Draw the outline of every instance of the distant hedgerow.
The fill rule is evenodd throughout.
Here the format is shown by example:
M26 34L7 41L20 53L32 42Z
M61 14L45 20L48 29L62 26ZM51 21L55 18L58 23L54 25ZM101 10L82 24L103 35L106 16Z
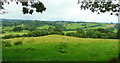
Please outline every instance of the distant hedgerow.
M13 44L15 45L22 45L23 43L23 41L18 41Z

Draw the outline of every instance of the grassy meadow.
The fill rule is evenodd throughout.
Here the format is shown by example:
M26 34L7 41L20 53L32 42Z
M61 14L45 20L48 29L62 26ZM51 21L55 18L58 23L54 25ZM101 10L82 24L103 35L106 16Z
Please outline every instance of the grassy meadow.
M118 56L120 51L118 51L118 39L116 38L117 26L116 24L106 23L101 23L83 22L76 22L58 21L55 22L51 21L21 21L10 21L9 19L4 21L3 22L2 32L0 35L3 39L2 40L2 52L3 52L2 56L2 60L5 61L110 61L117 57ZM90 35L88 38L87 36L90 34ZM85 33L82 33L83 32ZM105 36L107 37L104 37Z
M5 59L9 61L109 61L109 60L118 56L118 40L116 39L98 39L82 38L71 37L59 35L47 35L49 36L33 37L26 37L16 38L8 39L4 39L2 40L11 43L11 46L7 47L3 47L3 59ZM22 44L15 45L16 42L22 42Z

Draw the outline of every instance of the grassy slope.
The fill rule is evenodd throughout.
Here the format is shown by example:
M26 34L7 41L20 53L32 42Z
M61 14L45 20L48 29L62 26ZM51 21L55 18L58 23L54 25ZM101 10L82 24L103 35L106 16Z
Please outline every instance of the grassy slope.
M3 48L3 58L8 60L15 61L107 61L112 58L117 57L118 51L118 40L112 39L95 39L79 38L71 37L59 35L47 35L49 36L35 37L25 37L21 38L5 39L12 42L13 42L13 43L17 41L23 41L23 45L18 45L16 46L14 45L10 47ZM62 53L61 51L68 52L66 53ZM8 53L9 51L9 55Z
M50 27L55 27L53 26L47 25L43 25L45 26L37 27L37 29L48 29Z
M74 29L84 27L86 26L82 26L82 24L86 24L84 23L74 23L70 24L65 24L64 26L68 29ZM91 29L104 28L110 28L105 25L110 25L106 23L99 23L101 25L103 26L98 26L89 28L87 29ZM86 23L87 25L87 27L90 26L94 26L98 24L98 23Z
M62 32L66 34L67 33L74 32L75 33L77 31L64 31Z
M0 36L3 36L11 34L16 35L17 34L21 35L26 34L30 31L27 30L23 30L23 31L18 32L20 31L12 32L8 32L0 34Z

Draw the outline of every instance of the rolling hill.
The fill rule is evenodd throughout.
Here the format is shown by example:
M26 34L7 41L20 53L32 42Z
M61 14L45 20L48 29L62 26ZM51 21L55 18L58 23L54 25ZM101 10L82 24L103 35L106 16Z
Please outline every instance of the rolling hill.
M49 36L33 37L25 37L9 39L3 39L3 42L7 42L11 43L11 46L7 47L3 47L3 59L10 61L108 61L113 58L116 58L118 55L118 40L116 39L98 39L82 38L71 37L59 35L47 35ZM22 44L20 43L18 42L22 42ZM17 43L19 44L14 44ZM9 51L9 55L8 53Z

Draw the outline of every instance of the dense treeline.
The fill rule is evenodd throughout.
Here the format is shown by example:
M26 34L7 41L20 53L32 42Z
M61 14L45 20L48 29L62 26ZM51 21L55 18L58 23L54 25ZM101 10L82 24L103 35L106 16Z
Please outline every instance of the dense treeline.
M38 30L32 31L26 34L20 35L16 34L18 35L11 35L13 34L7 35L6 35L2 38L5 39L6 39L18 37L35 37L48 35L55 34L63 35L76 37L83 38L96 38L109 39L118 39L117 33L114 33L112 30L99 28L100 29L90 29L86 30L86 31L80 28L78 28L77 27L76 32L72 32L64 34L61 29L57 27L53 28L54 27L49 27L48 29L44 30Z
M67 29L63 26L64 25L59 23L53 22L49 21L51 22L47 21L11 21L13 22L9 21L4 21L2 22L3 26L2 29L3 27L3 29L8 26L10 27L15 26L15 29L21 29L19 30L18 31L24 30L28 30L32 31L38 29L36 28L44 25L49 25L61 28L63 30ZM24 25L24 27L19 27L21 26L18 27L17 25ZM11 31L17 31L17 30L12 29L14 30Z
M69 22L61 21L39 21L35 20L37 21L31 21L27 20L23 21L25 20L21 21L5 21L5 20L1 23L3 24L2 29L5 29L7 27L14 27L14 29L8 31L7 29L8 33L10 31L16 31L29 30L30 31L37 30L37 27L42 27L40 26L48 25L60 28L62 31L74 31L77 29L68 29L63 25L67 24L71 24L72 25L74 23L83 23L82 26L84 27L79 27L83 29L90 28L99 26L103 26L100 24L93 25L89 26L86 26L88 25L84 23L86 22L73 22L67 21ZM7 32L5 31L7 30L3 30L3 33ZM19 26L20 25L22 26Z
M13 34L15 35L12 34L6 35L2 38L6 39L18 37L35 37L49 35L54 34L58 34L63 35L76 37L83 38L95 38L110 39L118 39L120 34L119 35L120 31L120 24L116 24L114 27L110 28L102 29L104 28L93 29L89 29L89 28L97 26L103 26L100 24L88 26L86 25L88 24L84 23L80 26L85 26L80 28L74 29L67 29L63 26L66 24L69 24L71 25L76 22L67 22L61 21L59 22L55 21L57 22L41 21L3 21L3 25L2 29L5 29L6 27L13 28L10 30L5 30L1 31L4 33L8 32L8 33L12 31L16 32L20 32L24 30L28 30L29 32L25 34L21 35L17 34L18 35ZM37 29L37 27L43 26L45 25L49 25L51 26L47 29ZM65 33L62 32L65 31L70 31L73 30L77 32L70 32L65 34ZM116 33L113 31L116 29L118 29L118 32ZM81 22L77 22L75 23L79 23Z
M76 33L72 32L65 34L68 36L70 36L82 38L96 38L109 39L117 39L118 38L116 32L115 34L112 30L99 28L100 29L88 29L86 32L82 29L78 28L76 31Z
M12 34L6 35L3 37L1 38L6 39L14 38L21 37L35 37L48 35L55 34L64 35L64 34L61 29L57 27L53 28L54 27L49 27L49 29L47 30L35 30L30 32L26 34L20 35L18 34L14 35Z

